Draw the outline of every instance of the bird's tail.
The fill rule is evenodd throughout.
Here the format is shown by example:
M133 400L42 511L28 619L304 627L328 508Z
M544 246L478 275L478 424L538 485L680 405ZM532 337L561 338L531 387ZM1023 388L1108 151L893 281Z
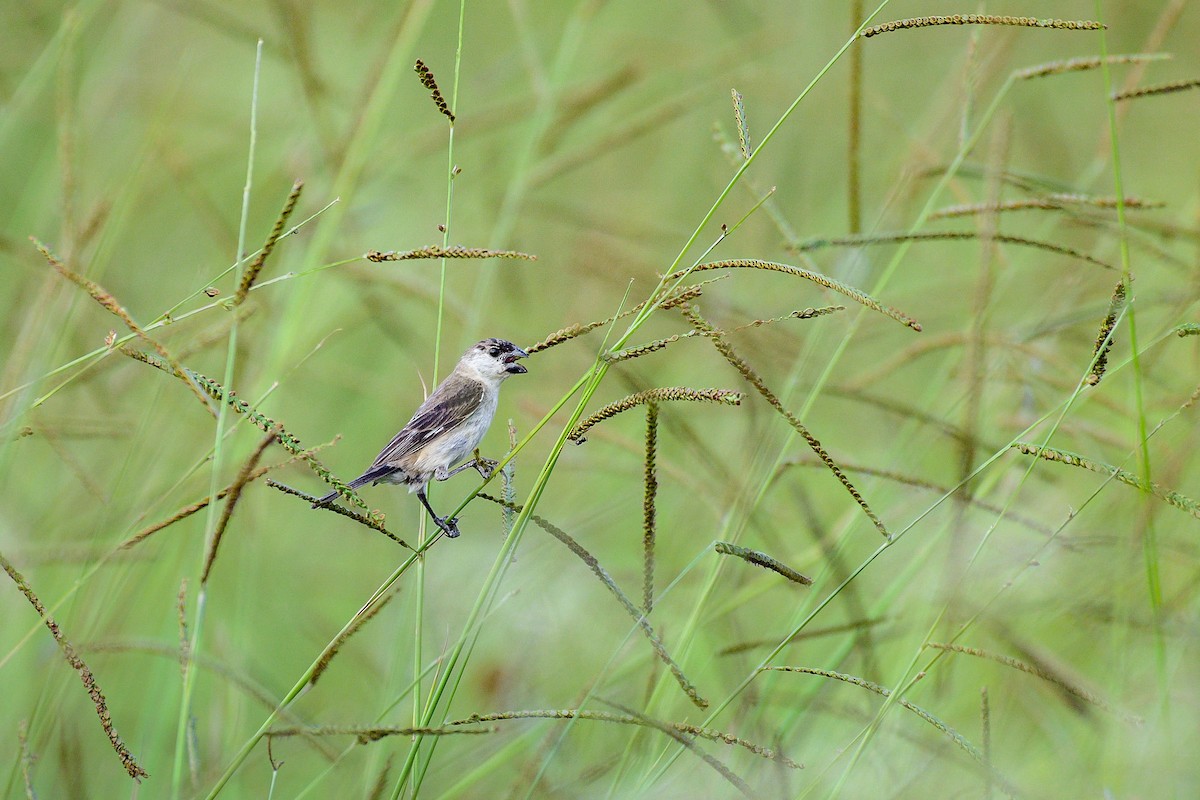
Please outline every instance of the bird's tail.
M397 471L395 468L385 467L374 467L358 477L346 484L350 489L356 489L362 486L379 480ZM339 496L339 491L335 490L330 492L313 503L312 507L313 509L327 505Z

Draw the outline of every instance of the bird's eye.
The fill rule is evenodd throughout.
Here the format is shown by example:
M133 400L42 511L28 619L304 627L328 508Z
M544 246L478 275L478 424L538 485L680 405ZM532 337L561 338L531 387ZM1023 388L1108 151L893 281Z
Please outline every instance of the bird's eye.
M489 350L489 355L492 357L498 357L500 354L500 349L494 347Z

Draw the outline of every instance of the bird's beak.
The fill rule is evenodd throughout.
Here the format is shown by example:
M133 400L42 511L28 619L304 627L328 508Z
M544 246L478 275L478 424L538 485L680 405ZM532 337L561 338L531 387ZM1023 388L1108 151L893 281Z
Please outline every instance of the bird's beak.
M505 373L514 374L520 374L528 372L527 368L520 364L516 363L517 359L528 357L529 354L524 350L518 347L514 347L513 351L505 356L504 361L506 365Z

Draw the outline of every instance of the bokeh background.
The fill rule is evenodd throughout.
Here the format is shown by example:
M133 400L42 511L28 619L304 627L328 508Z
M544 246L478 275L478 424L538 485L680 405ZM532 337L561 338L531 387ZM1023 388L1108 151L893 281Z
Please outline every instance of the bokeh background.
M603 319L648 297L731 179L739 159L730 88L744 96L752 147L817 79L684 254L684 267L735 225L706 259L759 258L817 269L921 320L921 334L797 277L744 269L706 288L698 308L723 329L837 302L845 312L742 329L729 340L842 466L895 537L889 546L799 436L705 340L695 337L608 370L586 411L649 386L727 387L746 393L741 407L664 404L659 425L655 630L711 708L689 702L608 589L563 545L531 524L509 564L499 508L476 499L461 516L462 538L439 542L395 583L396 597L355 636L279 725L411 725L458 641L468 641L433 723L493 712L569 708L633 714L644 724L503 720L493 733L422 741L399 735L357 747L349 736L274 740L275 773L261 741L221 791L227 797L650 797L739 796L701 752L768 797L1193 796L1197 791L1197 519L1195 342L1171 331L1197 319L1197 90L1111 103L1112 90L1199 78L1200 13L1188 2L888 3L876 21L943 13L1025 14L1106 22L1106 33L987 25L902 30L860 41L822 73L858 24L857 3L497 3L101 2L7 4L0 12L0 423L0 552L24 576L99 680L118 731L151 778L135 785L119 765L76 674L13 582L0 589L0 793L5 797L204 797L316 656L410 553L374 531L253 482L234 511L199 610L199 578L212 517L202 511L113 556L120 542L232 481L263 435L233 416L214 465L215 424L178 380L104 349L120 322L50 268L28 237L107 290L143 325L173 315L152 333L190 368L223 380L309 446L342 437L319 457L343 479L358 475L469 343L491 335L530 345L566 325ZM644 416L636 410L604 423L557 459L536 512L581 542L636 602L642 583ZM508 420L523 438L594 365L605 328L531 357L528 374L507 382L485 453L505 453ZM306 184L292 221L245 306L229 311L242 223L248 252L261 246L295 178ZM921 209L1069 194L1113 199L1119 186L1134 201L1125 216L1093 202L925 222ZM1007 447L1017 438L1080 453L1184 496L1176 505L1092 471L1034 460ZM360 254L440 243L447 222L451 244L533 252L539 260L366 262ZM516 501L524 502L579 396L572 397L513 459ZM1080 390L1121 270L1136 277L1101 384ZM791 252L786 241L915 230L969 232L967 239ZM707 726L786 753L803 771L702 738L689 751L650 721ZM421 509L403 490L378 486L363 495L410 544L420 540ZM897 689L949 731L860 686L810 674L755 672L764 665L828 669ZM1015 70L1107 52L1156 59L1012 82ZM815 579L807 588L712 549L718 539L762 551ZM181 760L180 591L195 659ZM411 69L422 58L457 111L451 157L449 127ZM677 312L657 312L629 344L687 331ZM462 502L478 483L465 475L432 491L439 508ZM273 476L310 494L326 489L311 471L292 464ZM464 628L495 564L505 575L474 627ZM1103 261L985 239L989 231L1048 243ZM1026 664L934 650L928 642L952 642ZM256 101L252 99L258 38L264 42Z

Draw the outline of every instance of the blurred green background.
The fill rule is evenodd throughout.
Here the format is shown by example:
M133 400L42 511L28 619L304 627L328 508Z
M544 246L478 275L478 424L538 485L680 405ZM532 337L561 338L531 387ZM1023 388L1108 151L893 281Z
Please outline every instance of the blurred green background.
M724 330L812 306L846 304L846 312L743 329L729 340L841 465L897 539L889 546L800 438L702 338L612 367L585 412L648 386L729 387L746 393L740 408L666 403L659 430L655 631L711 707L690 704L611 593L560 543L531 525L477 627L463 629L505 542L499 509L475 499L461 516L462 538L440 541L397 583L398 597L351 640L281 725L412 725L415 693L423 704L447 654L464 635L473 644L433 722L504 711L577 707L711 727L781 751L806 767L792 771L737 746L695 743L765 797L985 797L1011 790L1037 797L1196 797L1198 519L1106 476L1010 452L1012 439L1050 443L1196 498L1196 347L1171 329L1197 320L1197 91L1109 103L1110 90L1199 78L1200 13L1184 1L937 4L894 0L875 21L942 13L1004 13L1105 21L1107 33L969 25L898 31L861 41L860 214L851 211L852 49L824 74L742 177L681 262L688 266L774 186L775 195L705 259L761 258L817 269L921 320L919 335L809 281L744 269L705 289L699 309ZM124 773L77 678L26 600L8 579L0 598L0 795L55 797L205 797L279 700L409 552L371 530L253 482L235 509L205 595L184 759L176 754L182 692L178 596L186 579L185 615L193 635L208 516L201 511L112 558L120 541L230 483L263 434L234 418L213 475L214 423L178 380L102 348L119 321L49 267L29 237L111 292L140 323L210 307L152 332L189 367L222 381L230 354L231 310L247 163L257 38L263 39L245 250L261 246L295 178L306 184L292 223L309 220L274 251L255 290L239 313L232 387L309 446L343 437L319 456L344 480L359 474L470 342L497 335L524 345L647 299L737 168L714 134L737 143L730 88L743 94L754 147L855 30L854 3L472 3L464 7L460 77L454 97L460 6L451 3L101 2L8 4L0 12L0 325L0 552L22 572L96 676L121 736L151 776L138 787ZM355 747L351 736L275 740L276 776L261 741L221 792L228 797L412 796L447 797L734 797L739 789L659 729L592 721L499 721L495 733L422 741L409 779L396 786L414 741L402 735ZM643 414L635 410L604 423L556 462L536 512L581 541L636 603L642 584ZM539 354L506 386L484 453L503 455L509 418L522 437L594 366L602 329ZM1094 257L1116 270L1044 249L968 240L788 252L784 240L913 229L1032 238ZM922 208L1071 193L1112 199L1118 175L1126 196L1167 205L1126 212L1084 204L920 223ZM450 244L524 250L539 260L367 263L360 254L440 243L448 221ZM995 779L951 736L864 688L813 675L754 672L786 664L854 675L903 692L991 760ZM1102 383L1078 392L1123 262L1137 279ZM1010 82L1014 70L1101 53L1173 54L1167 59ZM577 396L514 458L516 500L524 503ZM415 544L423 513L401 488L362 490L400 536ZM717 539L760 550L816 579L810 588L712 550ZM411 69L422 58L458 112L448 161L448 126ZM658 311L629 344L688 330L676 311ZM1037 667L1039 676L975 655L922 648L949 640ZM454 507L478 484L467 475L432 490L438 508ZM294 464L273 477L315 495L326 486ZM935 198L938 181L960 153L964 164ZM448 168L459 167L447 218Z

